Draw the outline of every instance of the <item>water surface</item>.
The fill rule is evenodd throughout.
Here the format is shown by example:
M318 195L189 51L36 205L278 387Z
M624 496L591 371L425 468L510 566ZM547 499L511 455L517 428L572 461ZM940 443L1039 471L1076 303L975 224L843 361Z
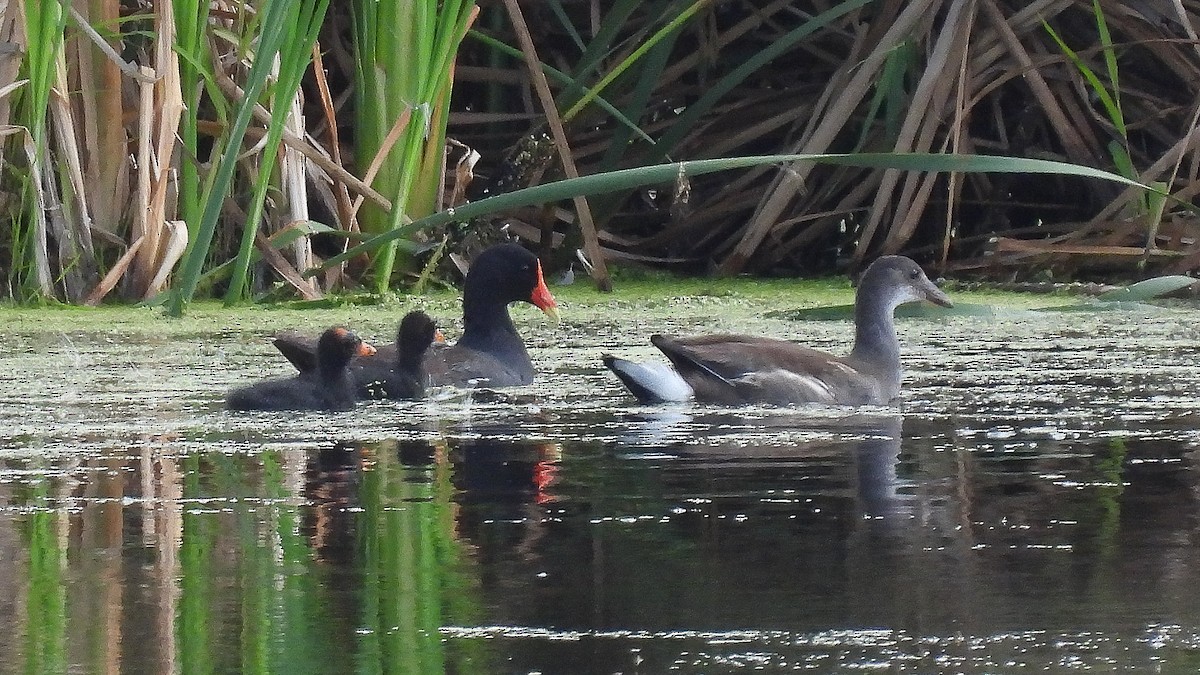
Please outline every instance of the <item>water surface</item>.
M28 672L339 672L480 673L849 672L1194 671L1200 668L1200 527L1198 311L1183 306L1121 313L1022 313L986 319L906 320L900 325L907 376L902 406L863 409L636 406L598 361L603 352L650 358L649 331L733 329L790 337L834 352L846 349L848 323L766 320L752 307L736 317L720 300L693 300L644 318L624 307L551 327L524 311L518 317L541 375L538 385L502 392L442 393L424 402L370 402L349 413L232 414L220 406L227 387L287 369L263 338L266 320L196 329L137 330L84 318L48 329L16 324L0 346L0 618L0 670ZM389 335L393 313L375 310L362 323L368 337Z

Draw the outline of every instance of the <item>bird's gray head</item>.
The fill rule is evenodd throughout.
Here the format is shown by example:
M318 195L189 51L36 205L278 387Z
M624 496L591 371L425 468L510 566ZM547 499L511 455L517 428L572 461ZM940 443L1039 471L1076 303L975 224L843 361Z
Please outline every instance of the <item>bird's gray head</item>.
M893 308L902 304L917 301L926 301L945 307L954 305L947 295L931 282L918 264L906 257L893 255L880 257L871 264L864 273L860 281L858 293L869 293L878 297L887 299L887 304Z

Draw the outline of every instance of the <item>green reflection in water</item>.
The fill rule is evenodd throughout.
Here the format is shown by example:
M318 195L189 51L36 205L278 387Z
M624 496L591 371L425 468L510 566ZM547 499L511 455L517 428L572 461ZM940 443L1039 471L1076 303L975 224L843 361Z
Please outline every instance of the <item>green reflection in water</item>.
M58 536L62 515L49 506L49 487L47 481L39 481L33 487L29 502L31 509L24 531L29 553L28 588L25 629L26 658L25 673L66 672L66 598L63 561L65 557Z
M181 574L181 596L177 628L182 664L181 670L184 675L213 673L214 669L211 657L209 625L211 621L210 603L215 594L211 561L215 543L218 523L212 516L192 509L185 509L182 518L183 533L180 556ZM184 459L184 496L200 494L200 457L192 455Z
M1116 438L1110 442L1105 450L1096 457L1096 471L1104 484L1097 488L1097 502L1096 507L1099 512L1096 545L1106 561L1112 559L1115 553L1115 541L1119 532L1121 511L1120 499L1124 491L1125 478L1124 472L1129 452L1123 439Z
M484 670L481 646L458 648L448 655L439 631L443 624L464 624L480 617L477 572L456 537L449 464L443 459L413 466L401 462L394 443L355 451L353 519L325 521L321 527L353 527L354 535L343 531L323 534L346 539L353 552L349 561L328 560L319 556L303 522L314 496L294 493L307 456L297 451L268 451L249 457L215 455L187 459L180 576L181 598L177 627L183 673L241 672L246 673L306 672L350 669L362 673L405 673L474 672Z
M477 671L483 668L481 650L457 650L449 665L439 630L444 622L463 623L479 616L477 574L468 564L461 544L455 539L449 468L442 451L435 454L437 459L428 466L405 466L398 459L394 444L382 444L369 454L370 461L363 466L360 498L363 510L357 546L362 566L362 614L356 671L360 673L436 673L450 671Z

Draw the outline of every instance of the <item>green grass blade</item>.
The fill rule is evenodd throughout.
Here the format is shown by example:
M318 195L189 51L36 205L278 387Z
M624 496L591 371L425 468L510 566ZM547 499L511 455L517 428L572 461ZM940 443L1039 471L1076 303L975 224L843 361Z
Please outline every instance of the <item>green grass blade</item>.
M720 99L758 71L769 62L785 54L802 40L847 14L871 3L876 0L847 0L811 18L802 25L780 36L768 46L748 59L738 67L706 89L705 93L676 118L671 128L660 137L657 145L648 156L651 161L665 157L685 135L689 133L704 115L711 111Z
M641 63L641 70L637 82L628 95L628 102L625 107L630 117L642 119L647 117L647 108L662 77L663 72L671 61L678 33L673 33L670 37L659 42ZM598 165L598 170L608 170L618 165L632 139L634 133L642 130L624 125L619 125L614 128L608 148Z
M710 0L697 0L688 7L637 48L626 58L619 63L595 85L587 90L581 99L562 115L563 124L567 124L601 92L614 80L627 70L632 64L636 62L653 47L668 36L673 34L703 7L707 5Z
M1126 149L1119 141L1113 140L1107 146L1117 171L1123 175L1132 179L1136 178L1137 174L1134 168L1131 157Z
M275 31L268 44L277 44L279 71L272 88L273 102L267 136L260 158L259 170L230 283L225 296L226 306L235 303L245 296L248 286L248 272L254 250L254 241L263 217L267 191L272 187L270 180L279 154L283 134L292 101L311 60L312 48L328 5L328 0L308 0L301 2L284 3L288 11L277 24L267 24L265 31Z
M571 22L559 0L549 0L548 5L551 11L559 20L561 25L573 42L579 49L582 53L586 48L585 43L579 32Z
M179 135L184 155L180 165L178 205L180 216L188 226L189 241L195 241L203 209L202 194L203 183L199 170L199 119L202 95L199 86L202 82L207 86L216 87L205 37L210 3L199 0L175 0L172 5L175 15L177 34L175 49L179 57L180 90L185 105L180 119ZM218 96L214 101L223 100Z
M1105 16L1098 0L1093 0L1093 13L1095 17L1101 44L1104 48L1102 53L1108 73L1111 90L1115 105L1118 111L1121 111L1120 100L1119 73L1115 49ZM1122 136L1126 135L1123 130Z
M377 236L326 261L320 269L330 267L426 228L457 221L461 222L513 208L556 201L577 196L614 192L649 184L673 182L681 171L690 176L767 164L807 162L867 168L938 172L978 173L995 172L1069 175L1106 180L1147 190L1152 188L1111 172L1056 161L995 156L916 153L866 153L862 154L771 155L699 160L626 169L554 182L498 195L429 216ZM309 270L305 276L315 274L318 270Z
M618 123L631 131L643 140L652 145L656 143L655 139L648 135L631 119L623 113L614 105L598 95L593 102L614 118ZM569 75L543 62L539 65L548 78L563 85L566 91L582 94L588 88ZM498 51L518 59L524 59L521 51L494 38L484 33L472 30L467 33L472 38L489 46Z
M14 226L13 274L19 278L19 286L25 299L51 299L54 295L51 262L45 254L48 236L45 226L44 199L59 200L59 195L44 195L42 183L42 172L50 170L51 162L47 116L56 67L63 49L67 15L59 0L41 0L19 3L17 11L25 11L26 51L24 60L28 82L20 93L19 120L28 131L34 156L29 158L33 165L26 181L22 186L22 202L25 227Z
M1068 46L1054 29L1047 22L1043 21L1044 28L1071 62L1085 79L1103 106L1109 119L1117 129L1119 135L1123 138L1127 138L1127 133L1124 118L1120 108L1116 101L1092 69Z
M604 60L614 49L614 44L623 37L622 33L626 28L626 23L630 16L645 4L644 0L615 0L609 7L595 34L589 42L585 51L576 64L573 79L580 81L587 81L597 72ZM563 95L575 97L576 92L568 91ZM560 100L558 108L562 109L563 105Z
M914 60L915 51L910 43L905 42L899 45L889 53L874 88L874 94L869 102L865 116L866 123L862 124L860 134L854 148L856 152L864 148L873 132L874 125L869 122L878 119L881 109L884 115L885 139L895 139L899 133L901 113L909 106L909 92L906 91L907 77Z
M459 45L478 10L472 0L421 0L397 3L380 3L375 0L356 0L354 7L359 99L357 136L359 160L365 166L374 160L396 120L411 112L411 119L385 157L373 185L393 202L390 213L367 204L359 214L364 231L378 233L392 231L415 218L423 217L438 207L443 169L445 126L453 69ZM382 292L389 288L398 250L391 242L378 251L372 263L375 287Z
M262 24L268 28L260 33L255 57L243 89L244 95L238 106L234 120L206 187L206 199L200 222L196 229L196 239L190 242L168 308L169 315L180 317L193 296L204 266L220 215L223 201L231 185L241 145L252 116L253 108L267 86L274 56L278 53L284 36L281 29L290 0L266 0L262 9Z

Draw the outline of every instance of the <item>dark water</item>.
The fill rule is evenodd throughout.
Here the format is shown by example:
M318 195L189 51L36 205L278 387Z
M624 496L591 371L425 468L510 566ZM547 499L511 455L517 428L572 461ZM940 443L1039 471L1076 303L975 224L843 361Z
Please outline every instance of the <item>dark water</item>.
M598 321L531 330L540 384L499 394L449 395L419 403L371 402L352 413L234 415L221 410L220 395L229 385L284 369L256 332L241 331L135 339L98 328L5 336L0 358L0 670L16 672L253 672L562 673L1194 671L1200 668L1200 374L1195 309L1135 313L1024 314L997 320L908 321L902 325L907 378L903 405L892 409L635 407L598 364L602 351L651 356L640 333ZM749 327L844 350L846 324L757 320Z

